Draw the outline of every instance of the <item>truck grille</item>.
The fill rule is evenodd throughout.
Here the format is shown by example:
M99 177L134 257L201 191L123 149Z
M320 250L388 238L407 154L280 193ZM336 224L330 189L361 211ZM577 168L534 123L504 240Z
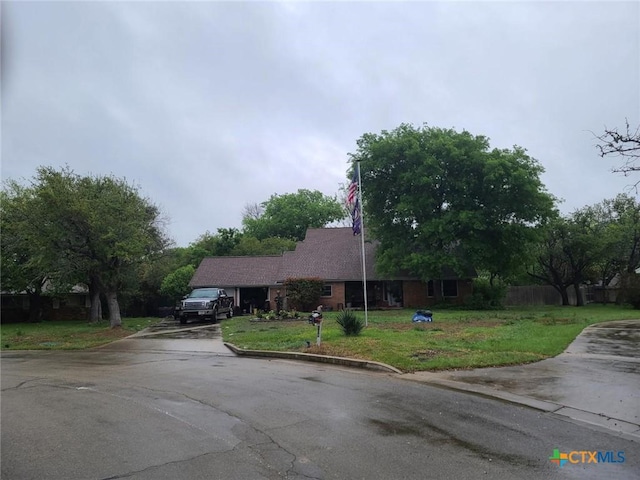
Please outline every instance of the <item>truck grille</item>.
M187 302L189 303L185 303L184 309L195 310L206 309L206 306L208 302Z

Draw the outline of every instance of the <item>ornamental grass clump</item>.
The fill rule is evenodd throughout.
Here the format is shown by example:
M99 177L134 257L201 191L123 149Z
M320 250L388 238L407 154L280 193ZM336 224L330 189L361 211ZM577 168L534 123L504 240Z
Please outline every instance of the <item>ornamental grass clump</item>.
M350 310L344 310L339 313L336 320L338 324L341 328L344 334L348 336L358 336L364 327L364 323Z

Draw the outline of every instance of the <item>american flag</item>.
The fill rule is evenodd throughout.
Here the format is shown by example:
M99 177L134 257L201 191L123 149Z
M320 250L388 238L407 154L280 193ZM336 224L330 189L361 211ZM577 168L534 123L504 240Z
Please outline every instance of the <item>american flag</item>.
M358 165L356 164L354 171L353 177L351 183L349 184L346 202L346 205L349 211L352 215L356 205L357 196L358 188Z
M352 217L352 224L353 234L357 235L361 233L361 209L358 197L358 164L356 163L352 180L349 185L347 194L346 205Z
M356 201L352 213L352 225L353 235L359 235L361 232L361 217L360 204L358 199L356 197Z

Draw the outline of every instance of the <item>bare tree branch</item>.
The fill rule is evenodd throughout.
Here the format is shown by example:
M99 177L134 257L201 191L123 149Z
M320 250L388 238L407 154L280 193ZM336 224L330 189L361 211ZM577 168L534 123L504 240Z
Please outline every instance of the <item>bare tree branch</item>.
M624 157L624 161L622 165L614 169L614 172L626 174L635 171L640 171L640 165L636 165L636 159L640 158L640 126L633 131L630 126L628 120L625 121L626 129L621 133L617 128L611 129L606 128L603 134L595 137L601 142L595 147L599 150L601 157L609 156L620 157Z
M599 143L595 146L599 151L601 157L620 157L622 162L619 166L613 168L612 172L617 173L621 173L626 176L634 172L640 171L640 132L640 125L634 130L630 127L628 119L625 119L625 130L621 132L616 128L611 129L605 127L604 133L600 135L594 135ZM640 180L633 185L637 192Z
M260 204L256 203L249 203L244 206L243 212L243 219L247 218L255 220L259 219L263 215L264 209Z

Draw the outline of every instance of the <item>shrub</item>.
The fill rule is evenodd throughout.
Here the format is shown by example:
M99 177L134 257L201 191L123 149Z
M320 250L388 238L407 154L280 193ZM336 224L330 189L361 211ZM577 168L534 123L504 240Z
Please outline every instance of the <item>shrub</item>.
M492 285L487 278L477 278L473 283L473 293L465 302L465 307L476 310L496 310L504 308L503 304L507 291L507 287L502 282L497 281Z
M364 327L364 323L350 310L342 310L338 315L336 320L338 324L341 328L344 334L348 336L358 336Z
M621 282L622 286L621 291L616 303L628 303L635 309L640 309L640 276L636 274L624 274Z
M319 278L289 278L285 280L284 285L286 288L286 294L289 300L289 304L295 309L305 311L311 311L316 308L323 291L324 281Z
M160 294L172 300L180 299L181 298L192 290L189 283L195 272L195 268L191 265L188 265L181 267L166 276L162 281L160 289Z

